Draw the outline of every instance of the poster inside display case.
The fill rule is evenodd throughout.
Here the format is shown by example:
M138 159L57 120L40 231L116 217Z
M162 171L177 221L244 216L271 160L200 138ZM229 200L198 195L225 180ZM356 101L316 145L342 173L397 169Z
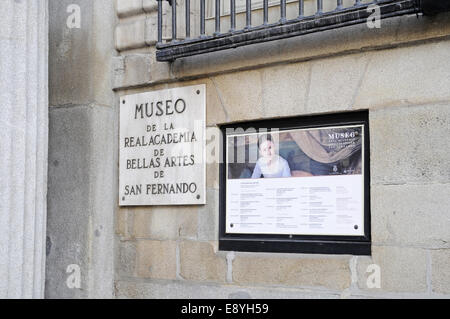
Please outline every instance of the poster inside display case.
M221 218L221 239L237 242L238 238L255 244L258 240L262 243L274 241L282 242L323 244L341 241L348 244L353 241L367 243L370 236L370 226L368 222L368 180L367 171L368 149L367 128L365 122L318 120L316 125L299 121L297 126L294 121L279 121L272 122L276 127L264 127L263 123L254 123L253 127L229 127L225 130L224 143L223 188L222 195L223 203Z

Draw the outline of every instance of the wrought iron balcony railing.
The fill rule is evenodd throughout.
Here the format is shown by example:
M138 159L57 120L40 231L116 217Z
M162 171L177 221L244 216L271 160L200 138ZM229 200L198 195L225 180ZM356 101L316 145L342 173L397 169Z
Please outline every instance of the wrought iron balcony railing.
M174 0L158 0L158 39L156 57L158 61L172 61L178 58L233 48L246 45L302 35L310 33L324 31L367 22L368 18L372 16L374 12L369 7L374 5L378 6L381 19L408 14L433 14L443 11L450 11L450 0L376 0L369 3L362 0L357 0L349 6L344 6L344 0L328 0L335 3L334 9L330 11L324 11L324 0L315 0L315 14L305 15L305 0L298 0L298 16L294 19L286 19L286 0L279 0L279 20L275 23L269 23L269 0L263 0L263 24L256 26L252 25L252 0L246 0L245 13L245 27L241 29L236 29L236 0L221 0L230 1L229 23L230 27L228 31L222 33L221 26L221 1L215 0L215 32L211 35L207 35L205 31L205 0L200 0L199 6L200 30L199 37L191 38L191 0L184 0L185 13L185 30L184 39L177 38L177 6ZM171 38L163 43L163 1L168 1L171 7Z

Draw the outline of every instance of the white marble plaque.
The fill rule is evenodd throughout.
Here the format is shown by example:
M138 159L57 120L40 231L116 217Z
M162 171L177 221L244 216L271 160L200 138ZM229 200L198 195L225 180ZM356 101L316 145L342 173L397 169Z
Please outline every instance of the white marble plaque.
M205 155L206 85L201 85L190 86L124 96L120 100L120 128L119 201L121 206L166 205L186 205L205 204L206 168Z

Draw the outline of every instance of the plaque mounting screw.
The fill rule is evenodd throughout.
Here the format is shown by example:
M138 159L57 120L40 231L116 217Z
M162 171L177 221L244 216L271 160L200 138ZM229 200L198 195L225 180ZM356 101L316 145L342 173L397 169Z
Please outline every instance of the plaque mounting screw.
M200 195L198 195L195 197L199 200L200 199Z
M125 104L125 100L123 100L122 103Z
M354 225L354 229L357 230L358 229L358 225Z
M196 93L199 94L200 94L200 90L197 90Z
M124 197L123 195L122 200L125 201L125 196Z

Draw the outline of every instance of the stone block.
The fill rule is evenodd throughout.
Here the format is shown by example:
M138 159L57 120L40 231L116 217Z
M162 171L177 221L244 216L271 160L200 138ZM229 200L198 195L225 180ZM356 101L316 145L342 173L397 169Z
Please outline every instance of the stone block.
M139 85L139 83L150 83L152 74L151 65L151 59L149 55L143 54L130 54L123 57L115 58L114 69L114 87L125 86L130 86Z
M165 299L169 298L178 299L238 299L242 298L249 299L319 299L326 299L339 298L338 294L329 291L319 290L286 288L264 287L245 287L234 285L225 285L206 283L199 283L184 281L156 282L158 281L145 282L134 280L122 280L116 281L116 297L121 299L130 298L136 299L140 298L147 299Z
M143 7L145 11L146 12L150 13L158 10L158 5L157 0L143 0Z
M226 282L227 266L225 257L215 252L213 244L209 242L187 241L182 241L180 244L180 276L186 280L199 281Z
M432 266L431 265L432 281L432 291L436 293L450 295L450 250L435 250L431 252Z
M222 98L221 92L218 87L214 79L209 78L205 78L199 81L206 84L207 95L206 97L207 101L206 106L207 107L206 114L206 125L214 125L223 123L227 122L228 118L227 112L225 108L224 102Z
M371 188L372 204L371 210L372 230L372 242L376 244L381 244L424 247L431 248L450 248L450 214L448 210L450 206L450 184L439 184L437 185L376 185Z
M132 209L134 217L134 228L133 235L137 238L142 238L162 240L175 240L181 238L196 238L197 232L197 207L193 206L174 207L166 206L160 206L156 208L136 208Z
M392 32L398 27L400 18L393 18L384 21L383 28L377 29L370 29L364 24L346 27L345 32L341 29L332 30L325 32L319 32L297 37L239 47L234 49L211 53L189 58L189 63L184 63L183 59L178 60L174 63L173 72L179 78L210 73L214 73L226 71L236 70L264 65L277 64L284 61L305 61L335 55L339 55L345 52L354 52L363 48L377 47L382 46L391 45L395 43L395 32Z
M119 17L124 17L129 16L136 15L143 12L143 0L116 0L116 7L117 13Z
M114 73L114 75L124 73L125 69L125 57L123 56L117 56L112 58L112 66Z
M353 105L355 96L365 72L365 69L368 62L368 57L364 54L355 54L342 57L323 59L312 63L311 77L310 82L310 89L308 93L307 104L307 113L315 113L335 111L342 111L351 109Z
M92 101L90 77L90 70L86 67L79 67L89 65L89 62L92 57L89 51L89 46L85 43L90 43L89 30L93 30L92 16L93 6L93 2L83 2L83 10L85 10L80 30L75 28L76 32L66 27L67 14L66 9L74 1L65 0L61 1L49 1L49 14L51 18L49 23L49 99L50 106L70 104L86 104ZM64 82L64 86L60 85Z
M207 188L206 193L207 197L206 201L206 205L200 206L198 210L198 239L200 240L213 241L218 239L219 208L219 191L216 189Z
M359 289L378 293L383 292L410 293L423 293L427 291L427 252L421 249L405 247L383 246L372 246L372 257L358 257L357 265L358 285ZM368 288L367 283L368 276L372 274L367 271L370 264L375 264L380 267L381 279L381 288Z
M206 128L206 159L207 187L214 189L219 189L219 177L220 163L222 162L221 155L222 146L223 142L223 138L222 133L219 127L215 126L211 126Z
M346 256L320 257L306 257L288 256L278 257L271 254L261 254L261 256L238 253L233 262L233 282L243 285L260 284L285 286L318 287L327 288L337 290L342 290L348 288L351 282L351 277L349 265L350 258Z
M109 106L113 105L113 97L111 85L111 60L114 53L114 29L116 24L114 2L110 0L98 0L94 1L78 0L77 3L82 10L80 28L69 29L66 25L68 15L66 11L67 7L75 2L71 0L50 0L49 5L50 18L49 25L49 72L50 106L67 105L84 105L92 103Z
M0 24L0 99L3 103L0 118L2 137L0 156L0 178L2 182L0 193L0 299L19 299L44 298L45 280L43 272L46 260L47 169L48 133L48 1L19 1L8 0L0 2L0 8L3 18Z
M131 22L121 23L117 25L115 32L115 46L118 51L122 51L128 49L132 49L144 47L146 44L145 40L146 24L146 18L142 18Z
M434 102L446 101L450 99L450 92L448 88L450 84L450 69L442 66L442 61L450 60L450 41L436 42L375 52L371 53L367 71L355 101L355 108L372 108L416 104L430 104Z
M113 158L113 141L106 138L113 133L114 114L112 109L98 106L76 106L67 108L51 108L49 114L49 143L48 192L53 195L48 197L47 226L48 245L46 267L47 280L46 287L46 297L51 298L84 298L98 296L108 297L108 284L113 272L113 247L114 219L114 184L104 182L114 180L114 160L105 163L104 157ZM66 277L65 268L71 264L78 264L82 272L82 289L69 289L65 283ZM104 287L106 291L99 289L87 289L94 286L98 288ZM90 263L94 255L97 263ZM84 188L79 185L89 185Z
M176 242L172 241L139 240L137 243L137 276L139 277L157 279L176 279Z
M439 14L435 16L421 16L418 20L416 15L410 15L402 17L398 26L396 40L404 42L409 41L418 41L433 38L437 38L446 36L450 34L450 23L448 23L450 16L450 12L445 12Z
M145 24L145 42L147 46L151 46L155 45L158 41L158 27L157 12L152 12L154 13L150 14L146 17Z
M50 105L57 107L51 109L50 119L49 144L52 157L49 161L49 185L47 229L49 253L46 268L46 297L71 298L111 298L113 293L114 257L114 228L116 201L115 195L117 159L115 151L115 135L117 122L113 107L114 96L111 85L111 60L114 50L114 28L116 21L114 1L108 0L80 0L75 3L81 7L81 19L80 28L69 28L66 23L68 17L67 8L75 1L67 0L51 0L48 7L49 13L40 15L49 17L49 67ZM82 276L81 289L69 289L66 284L66 267L71 264L80 265Z
M370 119L371 177L371 184L435 183L447 183L450 179L450 156L448 152L450 148L450 136L449 132L450 122L450 107L446 104L411 107L391 108L371 111L369 115Z
M149 54L149 55L151 59L151 66L150 64L151 72L151 81L154 83L162 83L174 78L171 74L171 64L167 62L157 62L155 58L156 51L156 47L149 47L148 49L150 53Z
M274 117L304 114L308 95L310 81L311 63L304 62L267 68L262 70L263 78L262 88L263 112L266 117ZM235 74L237 80L240 74ZM253 107L249 106L250 110ZM281 115L280 110L283 110Z
M128 225L127 224L128 219L127 216L127 210L123 209L125 210L119 210L117 213L116 230L116 234L117 234L122 237L125 237L127 234Z
M217 84L213 78L208 77L196 80L177 82L168 84L167 88L171 88L187 86L205 84L206 86L206 125L210 126L227 122L228 118L222 98L221 93L217 88ZM152 78L152 81L161 81L165 79L159 78ZM158 89L163 89L166 87L158 86ZM156 62L156 64L160 63L162 62ZM217 132L210 132L215 134Z
M224 106L230 121L239 121L255 119L259 119L263 117L262 99L263 95L262 84L262 75L261 71L257 70L255 71L244 71L237 74L225 74L213 77L212 80Z
M169 1L162 1L162 13L163 17L162 30L162 39L170 41L172 38L172 7L169 3ZM176 0L177 11L176 24L177 28L176 33L176 39L180 40L185 38L185 1L181 0ZM157 12L158 8L154 3L155 1L144 1L144 10L148 13L152 14L156 17ZM193 32L193 25L196 21L191 16L191 29ZM191 8L195 8L196 4L193 2L191 2ZM196 6L199 6L198 2Z
M113 68L114 72L113 77L113 87L116 89L125 89L146 84L164 81L171 79L169 65L169 63L156 62L154 59L155 49L154 47L148 47L149 53L145 53L137 54L139 53L128 54L119 57L115 57L113 61ZM156 87L151 90L157 89L157 85ZM144 90L148 91L148 87Z
M136 242L127 241L123 242L119 242L118 249L119 249L117 265L117 272L119 276L133 277L136 276Z

